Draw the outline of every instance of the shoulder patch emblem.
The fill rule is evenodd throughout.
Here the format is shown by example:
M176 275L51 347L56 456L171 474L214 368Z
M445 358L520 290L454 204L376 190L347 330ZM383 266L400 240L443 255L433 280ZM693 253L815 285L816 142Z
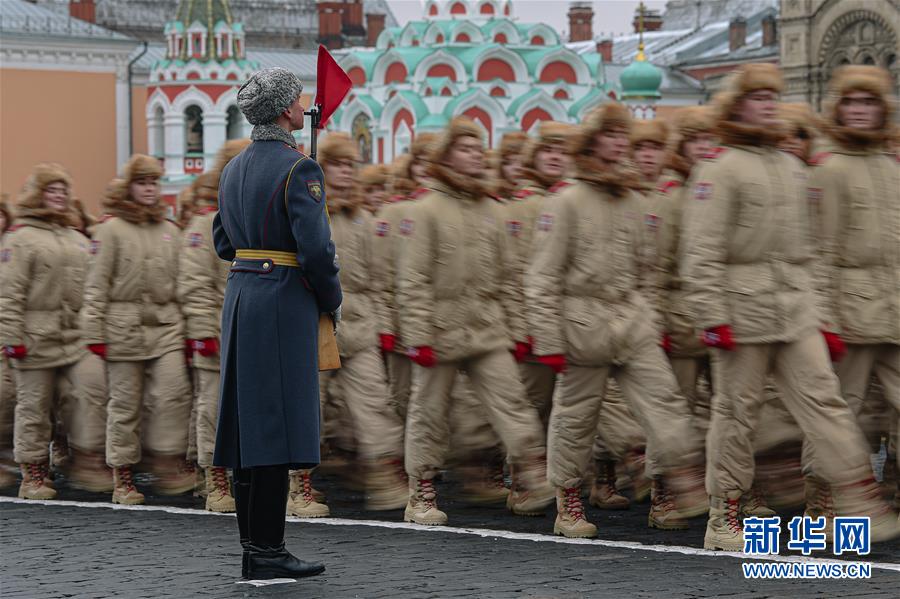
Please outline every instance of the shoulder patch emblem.
M695 199L700 200L706 200L710 198L712 194L712 184L708 182L700 182L695 185L694 191L694 195Z
M520 237L522 230L522 222L515 220L507 221L507 230L508 234L514 237Z
M201 233L195 232L189 234L188 239L189 247L193 248L200 247L203 241L203 237Z
M96 255L99 251L101 242L95 239L90 241L89 251L90 255Z
M400 221L399 228L401 234L408 236L412 234L414 229L414 220L407 218L405 218Z
M820 202L823 196L823 192L822 188L812 187L808 187L808 200L811 202L816 203Z
M546 232L551 230L553 225L554 218L552 214L545 213L540 215L537 221L537 230Z
M163 233L162 236L163 241L164 241L168 242L172 240L172 236L171 234L166 232L167 233Z
M307 181L307 185L308 191L311 197L317 202L321 201L323 193L321 181L315 180L313 181Z
M645 223L648 228L652 231L656 231L659 226L660 218L658 215L649 213L645 215Z
M12 250L9 248L3 248L0 252L0 263L6 263L10 261L12 254Z
M381 220L376 222L375 232L378 237L384 237L388 235L390 231L390 223L387 221Z

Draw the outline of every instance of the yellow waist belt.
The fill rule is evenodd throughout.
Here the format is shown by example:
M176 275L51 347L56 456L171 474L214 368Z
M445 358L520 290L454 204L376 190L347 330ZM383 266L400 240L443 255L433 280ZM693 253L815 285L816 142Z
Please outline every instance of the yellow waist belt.
M240 259L263 260L270 260L274 265L289 267L299 267L297 260L296 254L284 251L250 249L237 249L235 257ZM266 264L262 265L267 268Z

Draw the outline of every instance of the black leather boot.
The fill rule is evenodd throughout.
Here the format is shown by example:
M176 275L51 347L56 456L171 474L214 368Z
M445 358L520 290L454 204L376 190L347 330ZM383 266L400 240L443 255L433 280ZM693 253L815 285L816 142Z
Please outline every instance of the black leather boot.
M242 558L241 575L244 579L248 578L248 563L250 539L249 529L250 480L250 474L249 470L234 470L234 494L236 506L236 513L239 529L240 543L242 547Z
M308 562L297 558L285 549L284 544L274 547L249 544L248 549L248 578L252 580L261 580L281 578L301 578L313 576L320 574L325 571L325 566L317 562Z

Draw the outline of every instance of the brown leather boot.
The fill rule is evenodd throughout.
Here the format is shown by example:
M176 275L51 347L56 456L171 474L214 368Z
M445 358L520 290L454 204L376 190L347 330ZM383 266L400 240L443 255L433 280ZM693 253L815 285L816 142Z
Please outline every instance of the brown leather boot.
M554 534L564 536L568 538L592 538L597 536L597 528L585 518L583 505L581 497L581 486L568 488L556 488L556 495L557 515L554 525Z
M683 530L688 528L688 522L684 517L676 508L674 497L669 492L662 479L657 478L652 480L651 485L651 505L648 517L648 527L664 530Z
M298 517L307 518L329 517L330 513L328 506L316 500L311 483L311 470L295 470L290 472L290 487L287 505L287 514Z
M114 487L112 495L112 503L127 505L134 505L143 504L145 499L144 495L137 490L133 481L133 474L131 466L121 466L113 469L114 483Z
M38 500L50 500L55 499L58 492L46 483L49 467L48 463L22 463L20 467L22 475L22 479L18 493L19 498Z
M590 504L600 509L609 510L627 510L630 506L630 500L618 492L616 488L616 465L614 461L609 460L597 461L597 476L591 490L589 500Z
M409 485L410 494L404 517L405 522L412 522L425 525L446 525L448 520L446 513L437 508L436 491L433 479L425 479L409 478Z
M738 552L743 551L743 531L740 516L740 502L741 490L728 492L725 496L710 496L709 518L704 539L704 549Z
M205 510L220 513L231 513L235 512L235 501L232 492L227 470L220 467L211 467L205 469L207 494L205 505Z

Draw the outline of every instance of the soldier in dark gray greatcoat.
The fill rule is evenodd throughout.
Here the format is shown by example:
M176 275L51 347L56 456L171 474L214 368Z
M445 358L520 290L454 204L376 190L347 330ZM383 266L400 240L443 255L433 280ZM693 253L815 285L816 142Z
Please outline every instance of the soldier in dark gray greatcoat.
M277 67L255 73L238 93L238 106L254 128L251 135L253 142L227 165L222 174L219 192L219 212L212 226L217 255L231 262L222 315L221 392L214 465L234 469L236 507L241 541L244 548L243 577L255 579L308 577L322 572L325 566L296 559L284 547L284 520L288 491L288 469L309 468L319 463L318 321L320 313L337 313L342 300L334 247L325 206L323 174L316 162L298 151L291 131L303 128L303 107L300 102L302 84L292 72Z

